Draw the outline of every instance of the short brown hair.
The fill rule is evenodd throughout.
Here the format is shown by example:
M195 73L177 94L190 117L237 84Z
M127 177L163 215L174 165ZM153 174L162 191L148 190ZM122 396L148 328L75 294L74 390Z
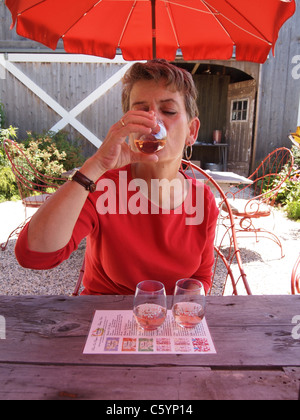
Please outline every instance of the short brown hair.
M123 78L122 104L123 112L126 113L129 109L130 95L133 85L137 82L143 80L153 80L157 82L165 78L167 86L172 85L182 94L184 98L186 111L188 115L189 119L191 119L198 116L198 109L196 101L197 97L197 91L191 74L187 71L174 65L163 59L154 59L156 60L151 60L145 63L136 63L128 70Z

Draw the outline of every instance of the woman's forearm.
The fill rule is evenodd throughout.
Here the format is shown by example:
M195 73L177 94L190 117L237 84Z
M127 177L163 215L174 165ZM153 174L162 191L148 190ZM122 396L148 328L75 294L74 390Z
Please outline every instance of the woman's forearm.
M64 247L70 240L75 225L89 193L83 186L74 181L68 181L53 194L39 209L31 219L28 230L28 246L32 251L47 252L54 252ZM82 173L95 182L103 173L95 168L92 161L87 161L81 169Z

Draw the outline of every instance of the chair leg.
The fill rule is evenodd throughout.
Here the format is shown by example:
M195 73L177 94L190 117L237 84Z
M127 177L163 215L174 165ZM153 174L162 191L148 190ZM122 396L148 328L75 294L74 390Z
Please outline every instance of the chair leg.
M0 245L1 250L4 251L6 250L9 240L11 240L14 236L17 237L18 237L21 231L27 223L29 221L30 217L29 218L24 220L19 226L12 231L5 242L1 244Z
M258 243L260 238L270 239L271 240L280 247L281 255L281 259L284 257L283 248L280 240L279 237L269 230L259 227L255 227L255 226L251 218L247 217L245 217L240 219L236 225L236 235L242 238L242 234L246 235L249 237L255 237L255 241ZM274 219L274 214L273 217Z
M234 277L232 271L228 262L226 258L220 250L216 247L215 246L215 251L217 254L222 260L227 270L227 273L226 280L223 287L223 295L225 289L228 276L230 276L232 284L233 290L233 295L237 295L238 294L237 291Z
M232 285L233 291L233 296L238 294L236 286L240 279L242 280L244 287L248 296L252 294L249 284L248 285L247 276L244 270L240 252L237 241L233 220L231 224L225 223L225 217L220 225L224 228L222 233L218 236L218 245L215 244L216 259L220 257L227 271L226 279L223 290L224 295L225 288L227 281L228 277L230 277ZM239 275L236 280L231 267L233 261L238 267ZM228 246L228 255L225 256L221 250L223 246Z
M228 277L229 276L231 280L233 291L232 295L238 295L238 292L236 287L240 279L242 279L243 284L246 291L247 295L252 295L252 293L249 285L247 280L247 276L243 268L242 260L241 259L240 252L238 249L228 258L227 259L221 251L221 250L216 247L215 246L215 251L222 260L227 270L227 274L223 289L223 295L224 293ZM234 257L235 257L238 267L240 274L237 280L236 281L231 268L231 267Z
M81 286L84 273L85 269L85 257L83 261L83 262L78 279L74 290L72 294L72 296L78 296L79 292Z
M297 259L292 271L291 282L291 291L292 295L295 295L296 293L300 293L300 274L298 271L298 269L300 265L300 253Z
M11 232L6 241L6 242L1 243L0 246L1 250L4 251L6 250L8 243L12 236L13 237L15 233L15 230Z
M278 245L280 249L281 255L280 259L282 259L285 255L283 251L283 248L280 239L273 233L269 231L259 228L260 229L250 230L244 230L236 229L236 232L237 236L241 237L245 235L245 237L248 232L249 236L255 236L256 242L260 242L258 240L262 238L272 240L274 243Z

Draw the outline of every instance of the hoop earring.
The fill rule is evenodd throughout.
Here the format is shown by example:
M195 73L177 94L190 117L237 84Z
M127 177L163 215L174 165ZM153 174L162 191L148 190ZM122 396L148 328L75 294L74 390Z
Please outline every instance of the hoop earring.
M192 149L192 145L188 144L185 147L184 151L186 160L190 161L192 157L193 150ZM189 147L190 149L190 150L188 149Z

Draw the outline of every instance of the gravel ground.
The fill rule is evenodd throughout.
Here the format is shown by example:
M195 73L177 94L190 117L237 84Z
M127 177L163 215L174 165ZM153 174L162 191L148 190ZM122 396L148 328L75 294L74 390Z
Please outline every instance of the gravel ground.
M70 295L74 290L83 260L85 248L85 241L81 243L77 251L74 252L69 259L56 268L49 270L41 271L25 269L19 265L15 258L14 251L16 240L12 238L9 242L5 251L0 251L0 295ZM10 233L25 219L24 208L21 202L6 202L0 204L0 218L1 222L0 235L0 243L5 241ZM30 216L34 213L35 209L28 209L28 214L25 216Z
M300 223L288 220L282 212L276 210L274 216L263 221L264 227L274 231L279 237L282 243L285 256L280 259L280 247L268 239L262 239L257 242L253 238L239 239L239 246L244 267L252 293L256 295L271 294L291 294L291 288L290 283L292 268L300 251ZM84 241L68 260L55 269L43 271L30 270L20 267L15 258L14 253L15 238L9 242L5 251L0 252L0 295L70 295L74 289L83 260L85 245ZM5 241L8 235L18 224L24 220L24 211L20 202L0 203L0 218L1 222L0 237L0 242ZM220 268L217 273L217 287L214 294L218 294L224 278L224 270ZM245 294L242 287L239 294ZM230 294L229 290L224 294Z

